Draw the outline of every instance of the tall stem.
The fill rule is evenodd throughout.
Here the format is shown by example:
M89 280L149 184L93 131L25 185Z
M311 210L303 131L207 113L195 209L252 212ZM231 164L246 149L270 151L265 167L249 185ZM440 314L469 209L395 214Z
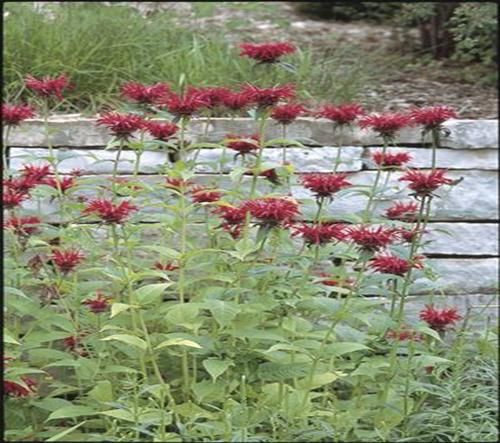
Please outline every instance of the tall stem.
M433 171L434 170L436 169L437 156L437 150L440 146L440 129L438 128L434 128L431 130L432 140L432 161L431 166Z
M337 148L337 153L333 170L334 173L336 173L341 162L341 158L342 148L341 144L335 139L336 129L337 131L337 126L334 122L333 127L333 137L335 140L335 145Z
M112 172L112 191L114 196L116 196L116 179L118 168L118 166L122 152L123 148L124 148L125 142L124 138L120 138L120 140Z
M283 166L286 162L287 160L287 148L286 144L284 144L282 150L282 160ZM287 126L286 124L282 124L282 137L285 141L287 137Z
M263 112L259 124L259 148L256 161L255 171L253 176L251 188L250 193L250 199L254 198L258 177L260 172L260 168L262 163L262 158L265 142L265 130L267 123L267 112Z
M377 189L380 178L382 171L382 166L378 166L378 167L374 183L370 193L364 215L365 221L369 221L370 217L370 211L372 207L373 200L377 192ZM385 136L383 139L383 145L382 156L384 155L387 149L388 145L388 141Z

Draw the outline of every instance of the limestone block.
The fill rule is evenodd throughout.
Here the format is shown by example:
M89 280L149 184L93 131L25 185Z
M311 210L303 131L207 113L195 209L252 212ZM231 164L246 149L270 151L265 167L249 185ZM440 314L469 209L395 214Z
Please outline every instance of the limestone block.
M486 170L498 170L498 150L492 149L454 149L442 148L438 150L436 157L436 167L448 169L462 169L467 170L471 169ZM432 168L432 149L428 148L406 148L388 148L386 152L391 153L407 152L413 157L407 165L411 168ZM375 148L366 148L363 157L363 162L365 169L371 170L378 168L371 158L372 153L376 151L381 151L381 147Z

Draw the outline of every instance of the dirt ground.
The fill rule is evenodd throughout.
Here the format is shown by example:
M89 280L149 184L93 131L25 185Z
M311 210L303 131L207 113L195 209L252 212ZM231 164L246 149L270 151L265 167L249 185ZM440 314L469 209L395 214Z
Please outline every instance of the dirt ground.
M408 40L417 44L417 30L410 30L403 41L402 31L389 27L360 22L345 23L332 21L322 21L312 20L298 14L289 2L212 2L212 7L180 2L177 8L170 3L166 8L174 9L180 23L195 29L223 28L229 43L238 43L244 37L257 41L276 39L290 40L299 46L311 46L319 49L347 42L369 54L375 51L382 55L382 62L385 66L373 81L360 93L360 100L367 106L386 111L406 108L415 105L445 104L454 107L462 118L480 118L493 119L498 118L498 89L493 86L481 86L477 80L481 73L473 66L454 61L435 61L417 54L403 57L396 49L398 45L407 44Z

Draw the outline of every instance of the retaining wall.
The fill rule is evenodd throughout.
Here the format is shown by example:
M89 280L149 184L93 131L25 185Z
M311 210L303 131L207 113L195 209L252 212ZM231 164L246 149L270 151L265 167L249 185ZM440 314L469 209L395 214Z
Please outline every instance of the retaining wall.
M463 179L454 187L442 187L434 201L426 240L431 240L423 249L428 261L441 277L438 282L439 291L446 295L448 303L481 309L493 301L484 314L496 314L498 305L496 294L498 271L498 120L452 120L445 124L449 132L437 154L437 167L449 169L448 176L454 179ZM349 172L351 183L370 185L374 179L376 168L369 155L372 150L380 147L380 140L370 131L357 129L333 132L333 125L327 121L302 118L289 126L287 137L301 141L306 148L288 147L288 158L298 173L331 171L337 154L337 146L342 146L342 164L339 170ZM61 162L58 170L64 174L75 168L81 168L86 176L98 176L106 181L111 173L116 152L103 150L112 137L106 129L95 125L95 119L86 119L70 116L52 118L49 125L51 142ZM39 160L48 155L47 141L43 124L40 120L28 120L12 131L9 137L10 168L17 169L24 163ZM218 118L207 122L204 118L191 121L188 138L193 141L219 142L227 133L248 134L257 132L252 119L228 119ZM401 132L390 151L408 150L414 157L408 166L425 170L431 167L431 150L428 143L423 143L419 129L408 129ZM218 161L222 151L218 149L202 149L199 155L196 181L203 183L217 182L222 187L230 187L229 173L234 163L230 162L226 165L222 179L215 174L213 164ZM158 175L158 166L165 163L165 153L156 151L147 151L142 158L139 172L143 181L152 182L163 180ZM393 200L406 198L408 192L404 183L397 180L401 173L393 173L389 181L390 188L378 203L378 212L382 212ZM328 208L329 215L351 214L364 208L365 197L355 196L336 200ZM132 175L134 156L132 151L124 151L117 172L123 176ZM265 148L264 161L277 166L281 162L281 148ZM312 195L300 185L293 185L291 195L306 202ZM267 130L266 138L282 138L281 127L270 121ZM150 207L140 213L143 221L154 221L158 210ZM429 287L424 284L416 292L415 304L423 304ZM57 221L57 209L46 202L43 210L51 221ZM312 217L313 205L304 205L304 218ZM267 184L262 180L260 185L265 191Z

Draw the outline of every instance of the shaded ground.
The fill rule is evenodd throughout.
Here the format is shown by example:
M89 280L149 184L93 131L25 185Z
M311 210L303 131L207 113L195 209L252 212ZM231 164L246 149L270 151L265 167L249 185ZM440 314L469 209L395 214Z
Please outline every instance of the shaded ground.
M346 23L311 20L297 14L288 2L211 2L207 3L171 3L166 5L183 25L199 30L223 30L229 43L239 43L244 38L254 41L264 41L268 39L284 39L292 41L301 47L311 46L319 50L324 50L350 44L353 52L359 52L366 56L372 79L359 96L359 100L368 106L381 110L403 109L415 105L446 104L456 108L462 118L498 118L498 92L495 86L482 86L479 81L488 72L482 72L480 65L468 65L454 61L436 61L416 52L410 56L402 56L397 50L401 45L416 42L416 30L412 30L403 36L401 30L395 30L387 26L377 26L366 23Z

